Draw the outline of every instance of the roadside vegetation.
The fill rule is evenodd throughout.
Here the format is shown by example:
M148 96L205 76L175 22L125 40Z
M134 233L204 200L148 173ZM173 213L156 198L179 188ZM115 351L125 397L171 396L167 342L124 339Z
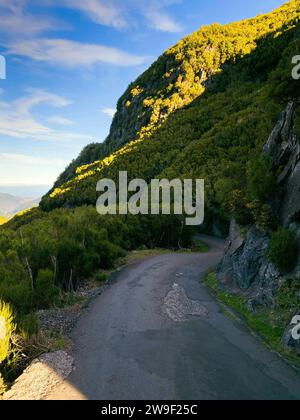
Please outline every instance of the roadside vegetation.
M247 298L237 294L222 290L217 280L215 272L210 272L206 278L205 283L213 292L221 304L225 305L224 313L230 317L231 312L226 308L230 308L249 328L252 332L256 333L269 348L275 351L299 367L300 367L300 357L283 346L282 339L284 332L293 315L299 310L299 301L295 294L300 293L300 286L299 282L295 280L291 280L282 285L277 294L275 304L273 309L260 307L254 312L247 308Z
M33 359L45 352L57 350L65 346L66 340L63 334L40 331L37 318L35 314L38 310L61 308L79 305L84 305L85 301L79 302L75 291L89 279L94 279L90 287L98 287L106 283L111 273L117 267L126 264L135 259L176 249L179 239L187 248L192 246L193 229L181 230L182 223L176 218L156 218L156 223L150 224L148 217L142 218L128 217L124 220L106 217L102 218L98 215L93 207L82 207L72 211L61 209L53 211L50 217L37 209L22 216L29 219L27 223L17 217L0 230L0 304L9 309L9 319L13 319L14 333L6 336L6 341L2 345L9 343L9 351L3 357L0 364L1 382L11 383ZM130 252L141 247L140 251ZM9 307L5 302L9 302ZM2 340L0 335L0 345Z

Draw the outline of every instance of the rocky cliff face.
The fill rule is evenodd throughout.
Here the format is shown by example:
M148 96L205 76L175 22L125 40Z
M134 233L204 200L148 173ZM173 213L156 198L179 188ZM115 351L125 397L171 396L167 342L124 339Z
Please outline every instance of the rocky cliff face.
M265 154L271 157L276 168L283 168L278 178L278 187L279 192L278 197L277 210L282 224L287 227L293 223L297 223L300 213L300 198L299 194L300 182L300 145L296 135L293 132L293 122L295 110L295 104L290 102L281 117L274 129L264 149Z
M254 226L250 227L247 232L242 232L239 226L232 220L225 255L218 269L218 277L220 282L224 287L239 291L249 297L249 306L254 309L258 305L273 305L274 293L279 283L281 277L280 273L272 263L268 259L269 237Z
M268 259L268 251L270 239L268 234L262 232L253 226L243 230L232 220L225 256L218 270L218 276L220 283L227 287L235 288L241 291L249 297L249 304L253 309L258 305L265 305L272 306L274 302L274 295L279 285L285 278L279 271ZM300 147L297 137L293 131L293 124L295 108L295 104L291 102L287 106L273 130L264 148L264 153L270 157L279 173L277 182L278 186L278 192L273 206L283 226L292 229L297 233L300 245ZM300 278L300 255L296 269L289 277Z

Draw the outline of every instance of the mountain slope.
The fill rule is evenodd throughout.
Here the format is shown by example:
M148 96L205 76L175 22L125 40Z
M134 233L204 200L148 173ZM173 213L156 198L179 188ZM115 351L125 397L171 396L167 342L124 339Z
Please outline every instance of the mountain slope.
M132 141L145 138L154 133L158 127L168 120L169 116L177 110L187 106L204 93L205 89L211 82L213 76L220 72L225 63L230 63L251 53L257 48L262 38L273 33L278 35L281 31L285 31L299 20L299 1L292 1L273 12L251 19L223 26L218 24L202 27L196 32L182 40L176 45L168 50L143 74L133 83L129 87L119 100L117 106L117 112L112 123L110 133L104 144L96 144L87 147L82 153L66 170L59 178L54 187L58 187L75 176L76 167L91 163L96 160L94 155L98 153L98 160L103 159L119 148ZM273 63L272 53L277 54L271 42L269 46L270 50L268 54L269 66L271 70ZM257 62L251 72L258 74L262 66Z
M193 65L198 67L197 75L205 68L209 78L204 92L204 84L198 84L199 91L194 95L194 76L190 79L184 78L187 96L182 95L178 109L183 106L183 100L188 105L176 111L171 107L164 117L146 129L139 129L137 140L129 143L104 159L78 168L76 176L50 193L42 202L42 209L49 210L59 207L71 207L85 204L94 205L97 198L95 187L101 177L117 178L119 170L128 170L130 178L141 177L147 180L163 176L172 177L204 178L206 183L208 218L235 216L241 222L247 223L253 219L249 206L256 200L264 204L266 197L249 190L254 175L252 169L260 158L263 146L286 103L291 99L299 97L299 83L291 79L291 58L300 51L299 32L299 1L292 1L275 12L252 19L224 26L214 25L203 29L182 41L154 64L154 68L169 58L172 51L180 51L184 64L186 55L194 58ZM132 110L126 110L127 116L122 116L125 112L119 101L119 110L112 125L109 143L114 145L118 138L121 143L128 140L130 131L129 126L143 115L142 96L141 92ZM142 80L148 80L150 90L153 84L149 75L154 73L153 67L137 80L136 85L143 86ZM171 104L176 103L173 93L168 100L163 86L158 94L151 99L155 102L163 96ZM126 140L122 140L115 125L125 126ZM268 162L262 162L264 173L273 172ZM271 187L258 180L267 191ZM207 70L207 63L211 63L211 69ZM178 73L182 69L179 61ZM146 130L153 134L145 135ZM222 68L218 67L226 60Z

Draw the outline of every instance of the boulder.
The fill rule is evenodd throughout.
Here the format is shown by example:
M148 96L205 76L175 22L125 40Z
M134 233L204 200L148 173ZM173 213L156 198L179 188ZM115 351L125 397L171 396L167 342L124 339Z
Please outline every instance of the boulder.
M280 273L273 264L269 261L267 257L269 245L269 239L267 235L263 233L253 226L250 227L245 238L243 238L240 229L233 220L230 229L230 234L224 258L218 268L218 277L221 283L226 284L232 284L243 290L248 290L251 286L256 285L258 289L262 287L270 293L270 288L280 277Z

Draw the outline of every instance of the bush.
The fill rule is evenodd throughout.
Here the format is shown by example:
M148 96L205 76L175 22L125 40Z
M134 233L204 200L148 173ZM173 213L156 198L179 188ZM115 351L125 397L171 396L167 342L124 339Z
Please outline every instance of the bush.
M11 339L13 334L15 330L15 326L13 320L13 313L10 305L0 300L0 363L4 361L9 356L11 348Z
M276 265L281 272L287 273L292 271L296 264L298 253L298 247L296 235L292 232L284 228L280 228L279 230L272 235L269 250L269 257L272 262Z
M275 193L276 189L276 182L277 178L272 168L272 163L270 159L263 155L253 160L248 163L247 170L247 191L250 198L256 200L263 201L271 197Z
M29 340L32 336L37 334L39 330L39 324L37 315L34 313L30 313L22 318L22 319L18 325L18 330L20 331L21 335L25 340Z
M102 283L106 282L108 277L107 274L102 272L103 273L98 273L96 277L96 281L100 283Z
M256 226L263 231L267 232L271 232L275 230L278 226L278 221L271 207L267 204L261 204L258 200L252 201L254 202L249 203L248 208L251 210Z
M104 240L105 241L101 241L98 245L98 250L100 257L100 262L101 268L106 269L112 268L117 259L126 255L126 252L120 247L108 241Z
M8 280L0 283L0 295L5 301L10 303L16 311L18 315L21 315L32 312L32 305L33 295L28 282L18 283L13 282Z
M37 309L46 309L52 306L55 302L59 294L59 288L55 286L54 275L52 271L48 270L40 270L37 277L36 284L34 292L34 304Z
M293 279L288 279L279 289L276 298L276 305L279 310L284 313L284 320L286 324L291 320L292 316L299 311L300 305L300 281Z
M229 198L228 207L229 211L232 216L236 220L238 224L242 225L246 225L251 223L253 222L253 218L251 213L248 207L247 208L247 203L242 191L238 190L233 190L230 195Z

